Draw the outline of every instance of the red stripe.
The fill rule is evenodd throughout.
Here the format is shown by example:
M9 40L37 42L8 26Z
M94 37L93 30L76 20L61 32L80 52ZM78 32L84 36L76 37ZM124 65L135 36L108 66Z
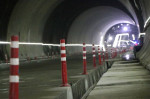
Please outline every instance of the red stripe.
M61 57L66 57L66 54L61 54Z
M9 95L9 99L19 99L19 83L10 83L10 88L9 93L10 91Z
M61 43L65 43L65 39L61 39L60 42Z
M17 65L15 66L10 66L10 75L19 75L19 66Z
M18 36L12 36L11 39L11 41L19 41L19 40Z
M86 54L83 54L83 56L86 56Z
M65 47L61 47L61 50L66 50L66 48Z
M19 56L19 49L17 48L11 48L11 58L18 58Z
M83 48L83 51L86 51L86 48Z

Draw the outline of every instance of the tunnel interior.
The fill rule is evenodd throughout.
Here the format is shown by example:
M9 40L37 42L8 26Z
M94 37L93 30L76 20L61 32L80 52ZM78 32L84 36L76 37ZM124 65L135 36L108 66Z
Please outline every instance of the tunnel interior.
M148 23L147 19L148 15L146 8L146 3L141 0L126 0L128 1L122 0L81 0L54 0L50 1L46 0L33 1L19 0L12 1L8 0L6 1L1 1L2 6L1 7L1 37L0 35L1 41L10 41L10 35L19 35L20 42L25 42L32 43L30 42L41 43L46 43L59 44L60 39L64 38L68 44L81 44L84 42L88 44L98 44L105 49L106 45L105 42L109 32L112 27L118 24L129 24L133 27L137 28L134 32L138 33L148 31ZM51 54L49 55L55 54L59 54L59 46L43 46L33 45L34 47L27 45L20 45L20 50L19 57L21 58L32 57L30 58ZM1 60L5 60L5 55L10 56L9 46L1 44L0 47ZM72 54L80 52L82 49L78 47L68 47L67 50L68 54ZM87 48L87 52L91 50L90 48ZM137 40L137 33L135 37ZM143 5L145 8L143 11ZM146 25L144 25L144 20L145 22Z
M64 74L67 78L67 70L61 71L61 69L68 69L69 80L71 80L70 84L76 96L76 91L78 91L80 95L85 95L81 91L85 92L89 89L102 77L103 73L109 72L106 75L106 85L97 85L105 90L104 86L108 87L122 85L122 89L126 91L122 94L134 96L129 93L133 89L136 91L138 84L149 84L150 72L145 69L150 69L150 29L150 0L0 0L0 76L0 80L0 86L5 89L0 89L0 96L6 97L8 93L8 80L13 80L8 78L8 68L1 72L1 67L10 67L10 75L12 72L12 66L17 65L17 70L13 73L16 73L18 78L20 72L21 76L20 82L22 90L21 91L22 96L32 97L30 91L35 91L33 96L38 97L47 98L54 93L58 96L57 87L55 92L50 90L49 88L58 86L64 80L62 76ZM12 35L17 35L19 38L19 60L11 56L12 47L10 42ZM81 75L81 70L85 70L89 71L85 75ZM131 89L128 93L124 85L125 84ZM127 84L135 84L135 89L129 86ZM134 58L133 60L129 60L132 54ZM88 64L86 69L86 59ZM17 62L20 62L20 68ZM112 91L116 93L121 91ZM127 83L123 82L127 79ZM121 61L116 58L119 57ZM79 87L73 89L75 86ZM80 99L79 97L73 99ZM59 41L63 39L61 43ZM14 62L14 65L10 64ZM29 84L29 87L25 87ZM30 88L35 90L29 90ZM83 45L84 42L86 46ZM111 62L107 57L108 56ZM114 66L112 66L114 62ZM59 96L64 99L63 97Z

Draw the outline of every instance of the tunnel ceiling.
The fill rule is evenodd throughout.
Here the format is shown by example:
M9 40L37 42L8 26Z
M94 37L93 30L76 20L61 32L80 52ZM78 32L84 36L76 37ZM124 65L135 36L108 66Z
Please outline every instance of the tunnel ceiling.
M105 37L104 36L108 29L114 25L120 23L126 23L135 24L134 22L127 14L120 10L119 9L107 6L102 6L98 7L92 8L86 11L77 18L72 25L68 34L68 42L75 43L80 43L84 42L89 43L99 44L101 36ZM79 39L76 39L77 38Z
M91 14L92 17L92 14L96 14L97 13L98 15L101 15L101 17L94 17L97 18L97 22L96 22L96 19L95 20L93 20L93 22L92 22L93 24L90 25L87 30L90 28L92 29L94 27L94 25L97 25L97 29L98 29L98 27L101 27L101 28L99 28L100 31L99 32L105 33L107 31L108 28L114 24L114 25L119 23L123 23L123 20L125 24L126 22L129 22L133 24L133 21L135 21L134 18L132 16L129 11L126 9L126 7L123 6L123 4L120 2L116 0L66 0L60 4L59 6L56 7L56 9L53 11L53 13L49 16L48 20L46 21L45 28L44 27L43 40L44 40L44 42L49 42L50 43L54 42L54 43L59 43L59 39L64 38L68 40L68 43L72 43L72 41L69 40L70 39L69 36L72 35L73 38L73 35L77 34L76 35L82 32L81 31L87 32L86 31L84 31L85 29L84 29L85 27L83 26L83 30L81 29L81 31L80 30L78 31L78 30L73 31L73 27L72 26L74 26L75 22L77 22L77 19L79 19L80 16L82 16L83 19L83 15L85 18L88 18L90 15ZM87 13L88 10L93 9L95 8L96 9L91 11L92 13L84 14L84 13ZM95 7L100 7L100 6L103 6L101 11L101 8L100 9L97 9ZM83 41L77 38L75 38L76 39L76 41L79 41L82 42ZM103 10L107 9L108 12L104 12L104 11L102 12L102 15L101 12ZM92 21L92 20L89 19L83 21L87 21L88 24L88 21ZM115 9L115 11L111 10L111 8L110 7L112 7L112 9ZM114 20L113 19L111 20L109 18L111 18L114 17ZM89 31L94 33L95 31ZM109 15L111 15L112 17L109 17ZM104 20L100 20L104 18ZM74 43L78 43L74 41ZM119 15L123 14L122 16ZM80 27L82 28L81 24ZM96 13L93 13L93 12L96 12ZM95 24L93 23L96 22ZM86 37L89 36L87 35ZM108 7L108 9L106 7ZM108 9L110 9L110 11ZM98 10L100 10L99 12ZM117 10L117 12L115 12ZM103 22L103 24L101 22ZM109 22L111 23L109 24ZM100 29L102 29L101 31ZM80 35L80 37L82 36ZM87 37L86 39L88 39ZM104 8L105 5L105 8ZM116 17L116 19L115 18Z
M0 27L5 37L1 36L0 38L7 38L6 40L10 41L10 36L14 34L16 34L20 36L20 41L23 42L32 42L55 43L59 43L60 38L65 38L67 41L67 43L80 43L84 41L88 43L99 43L99 37L101 36L100 34L104 35L107 30L113 25L120 23L129 23L138 25L138 21L136 17L136 13L134 13L135 9L133 8L132 7L130 0L75 0L14 0L14 2L10 2L13 0L5 0L8 2L4 2L4 0L1 1L1 3L6 5L5 6L1 8L5 8L7 10L1 10L1 15L3 15L3 18L1 18L1 24L5 24L5 28L1 27ZM21 54L25 52L34 55L34 53L30 52L31 47L27 46L23 46L21 50L20 48ZM37 53L43 51L43 47L39 47L35 49ZM8 20L3 20L6 16ZM106 10L107 11L102 11L102 10ZM5 14L3 13L8 12Z

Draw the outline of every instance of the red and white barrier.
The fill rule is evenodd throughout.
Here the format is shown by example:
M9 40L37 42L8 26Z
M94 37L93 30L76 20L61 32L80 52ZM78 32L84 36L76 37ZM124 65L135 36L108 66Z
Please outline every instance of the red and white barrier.
M95 48L94 43L92 47L93 57L93 66L95 69L96 65L96 59Z
M67 78L67 68L66 55L65 41L65 39L61 39L60 42L61 53L60 51L61 55L61 59L62 73L62 86L69 86Z
M9 95L9 99L19 99L19 57L18 59L19 55L19 40L18 36L12 36L11 39L11 51L10 66L10 75L9 80L10 84Z
M83 74L86 75L87 73L87 69L86 56L86 46L84 42L83 44Z
M98 45L98 53L99 61L99 65L102 65L101 56L100 47Z

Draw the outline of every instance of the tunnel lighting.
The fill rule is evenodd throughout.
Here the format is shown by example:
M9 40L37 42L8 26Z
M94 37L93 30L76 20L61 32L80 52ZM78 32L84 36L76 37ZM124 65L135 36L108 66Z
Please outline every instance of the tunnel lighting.
M129 60L130 59L130 55L128 54L125 55L126 60Z
M123 24L120 25L123 26Z
M147 25L150 19L150 17L145 21L144 27L144 29Z
M108 39L110 41L114 39L110 36Z
M0 44L10 44L10 42L0 41Z
M18 43L21 45L42 45L44 43L33 43L23 42Z
M106 46L111 47L113 45L108 45Z
M66 46L83 46L83 44L66 44Z
M53 44L39 43L35 43L23 42L19 42L20 45L36 45L49 46L60 46L60 44ZM66 46L83 46L83 44L66 44ZM0 44L12 44L10 42L0 41ZM86 44L86 46L92 46L92 44ZM101 45L96 45L95 43L95 46L99 46Z
M53 46L55 44L42 44L43 46L47 46L45 45L49 46Z
M135 35L133 33L132 36L133 40L135 40Z
M141 35L145 35L147 33L139 33L139 39Z
M117 27L120 28L120 26Z
M20 45L36 45L49 46L60 46L60 44L54 44L40 43L35 43L23 42L19 42ZM83 44L66 44L66 46L83 46ZM0 41L0 44L12 44L10 42L2 41ZM92 44L86 44L86 46L92 46ZM99 45L94 45L97 46L101 46Z
M127 31L129 29L127 27L123 27L123 31Z

